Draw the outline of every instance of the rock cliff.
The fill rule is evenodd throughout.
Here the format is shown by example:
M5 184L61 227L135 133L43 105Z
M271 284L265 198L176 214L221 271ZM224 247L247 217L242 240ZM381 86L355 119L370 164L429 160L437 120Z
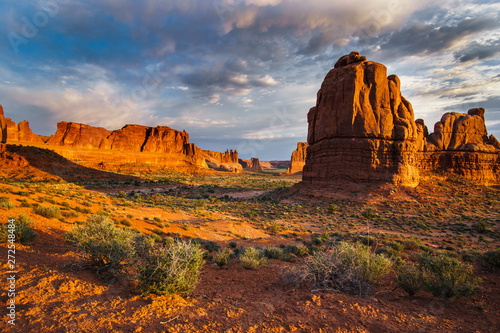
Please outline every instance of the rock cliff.
M332 70L326 76L317 95L316 105L308 112L308 146L302 181L307 184L323 184L334 183L340 180L387 182L406 185L417 185L422 172L442 171L455 173L485 184L500 184L500 145L494 136L488 137L484 119L485 110L481 108L469 110L468 114L454 113L446 113L434 128L434 133L430 134L422 118L415 121L412 106L401 94L399 78L395 75L386 76L386 67L381 64L368 61L355 52L339 59Z
M243 168L245 170L250 171L259 172L263 171L263 169L258 158L251 157L253 158L249 159L251 160L239 159L239 163Z
M241 172L243 168L238 162L238 153L235 149L234 152L231 148L231 150L227 150L224 153L207 150L202 150L201 153L209 167L216 170L222 171L237 172Z
M22 141L25 142L39 143L43 143L43 140L37 135L32 132L29 126L29 122L25 120L16 125L16 123L9 118L5 118L3 108L0 104L0 141L1 143Z
M290 166L287 171L287 174L294 174L302 172L305 164L306 155L307 147L309 146L307 142L301 142L297 143L297 149L292 152L291 158L291 162Z

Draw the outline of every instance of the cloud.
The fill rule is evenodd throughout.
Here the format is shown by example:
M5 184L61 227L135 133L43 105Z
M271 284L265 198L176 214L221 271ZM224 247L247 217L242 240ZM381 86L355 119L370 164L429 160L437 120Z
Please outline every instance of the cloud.
M469 37L486 30L495 29L499 27L500 23L497 19L486 17L480 17L476 18L466 18L453 25L444 25L420 23L414 25L408 28L403 28L386 35L387 41L380 45L381 50L386 53L393 52L399 57L407 55L413 55L430 54L450 49L454 46L464 41Z
M455 59L461 62L466 62L474 60L479 60L492 58L497 55L500 51L500 40L490 40L484 43L472 42L467 48L454 53Z

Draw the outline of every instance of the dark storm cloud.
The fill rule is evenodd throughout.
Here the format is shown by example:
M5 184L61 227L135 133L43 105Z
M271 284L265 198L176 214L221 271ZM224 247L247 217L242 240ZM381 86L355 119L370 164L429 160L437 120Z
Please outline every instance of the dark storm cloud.
M500 40L495 40L493 41L488 41L485 43L480 43L474 42L465 49L455 53L454 54L455 59L461 62L467 62L473 60L477 60L488 59L493 57L500 53Z
M436 24L428 24L422 23L416 24L408 28L401 29L381 37L382 40L387 38L387 41L383 42L380 46L385 53L396 52L397 56L420 54L424 53L430 54L446 50L465 37L487 30L496 29L500 24L498 19L480 17L476 18L466 18L455 24L440 26Z

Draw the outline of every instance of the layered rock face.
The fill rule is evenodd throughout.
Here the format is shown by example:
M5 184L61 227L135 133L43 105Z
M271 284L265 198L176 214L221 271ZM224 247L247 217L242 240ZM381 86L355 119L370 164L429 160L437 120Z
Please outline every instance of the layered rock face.
M241 172L243 168L238 162L238 153L235 149L234 152L231 148L231 150L227 150L223 153L219 152L215 152L207 150L202 150L201 153L209 167L216 170L222 171L237 172Z
M485 110L481 108L469 110L467 114L457 113L447 113L443 115L440 121L435 124L433 133L429 134L423 121L418 119L417 124L421 133L418 140L419 152L418 166L421 171L433 171L438 170L458 174L482 184L500 184L500 142L492 135L488 136L484 119Z
M414 115L411 104L401 95L399 78L395 75L386 76L386 68L381 64L370 62L355 51L339 60L325 78L317 96L317 104L308 112L308 145L306 161L303 171L303 182L311 184L323 184L334 183L340 180L387 182L406 185L418 185L420 172L442 171L455 173L485 184L500 184L500 145L494 136L487 136L484 118L484 109L470 109L468 114L454 113L446 113L434 128L434 133L429 134L423 120L414 121Z
M302 172L305 164L306 155L307 147L309 146L307 142L301 142L297 143L297 149L292 152L291 158L291 162L290 166L287 170L287 174L294 174Z
M9 118L5 118L3 108L0 104L0 142L5 143L8 141L13 142L19 141L28 142L39 143L43 143L43 140L37 135L32 132L29 126L29 122L25 120L16 125L16 123Z
M399 79L396 75L387 76L386 67L381 64L367 61L356 52L352 52L349 56L343 56L326 76L318 93L316 105L308 112L308 142L309 146L303 171L303 182L308 183L330 183L339 180L366 181L380 181L404 184L415 184L418 180L418 170L415 164L417 130L411 104L401 96Z
M243 168L245 170L250 171L259 172L263 171L263 169L258 158L251 157L253 158L249 159L251 160L239 159L239 163Z

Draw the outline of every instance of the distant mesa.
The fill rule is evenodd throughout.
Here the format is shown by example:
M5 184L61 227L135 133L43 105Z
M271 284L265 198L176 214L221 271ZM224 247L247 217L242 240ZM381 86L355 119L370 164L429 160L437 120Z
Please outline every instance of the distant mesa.
M179 131L166 126L149 127L140 125L127 125L118 130L111 131L101 127L95 127L84 124L63 121L58 123L56 133L48 138L36 135L31 130L27 121L23 121L17 125L10 119L4 117L3 109L0 105L1 143L22 143L34 145L41 147L49 147L68 159L79 160L90 166L130 163L142 163L163 166L185 171L196 171L210 168L222 171L240 172L242 168L238 162L238 154L236 150L229 150L223 153L200 149L193 143L189 143L189 134L185 131Z
M413 186L419 183L421 172L440 171L455 173L484 184L500 184L500 145L493 135L488 137L484 121L484 108L470 109L468 114L456 113L446 113L434 128L434 133L429 134L423 120L419 119L415 121L412 106L400 93L400 79L395 75L387 76L386 67L379 63L368 61L356 52L341 57L326 76L317 95L316 105L311 108L307 116L308 122L308 146L303 171L303 183L308 184L329 184L347 180L358 182L387 182Z
M302 172L305 164L305 162L307 151L307 147L309 146L307 142L300 142L298 143L297 144L297 149L292 152L291 158L291 162L290 166L287 170L287 174L297 174Z

